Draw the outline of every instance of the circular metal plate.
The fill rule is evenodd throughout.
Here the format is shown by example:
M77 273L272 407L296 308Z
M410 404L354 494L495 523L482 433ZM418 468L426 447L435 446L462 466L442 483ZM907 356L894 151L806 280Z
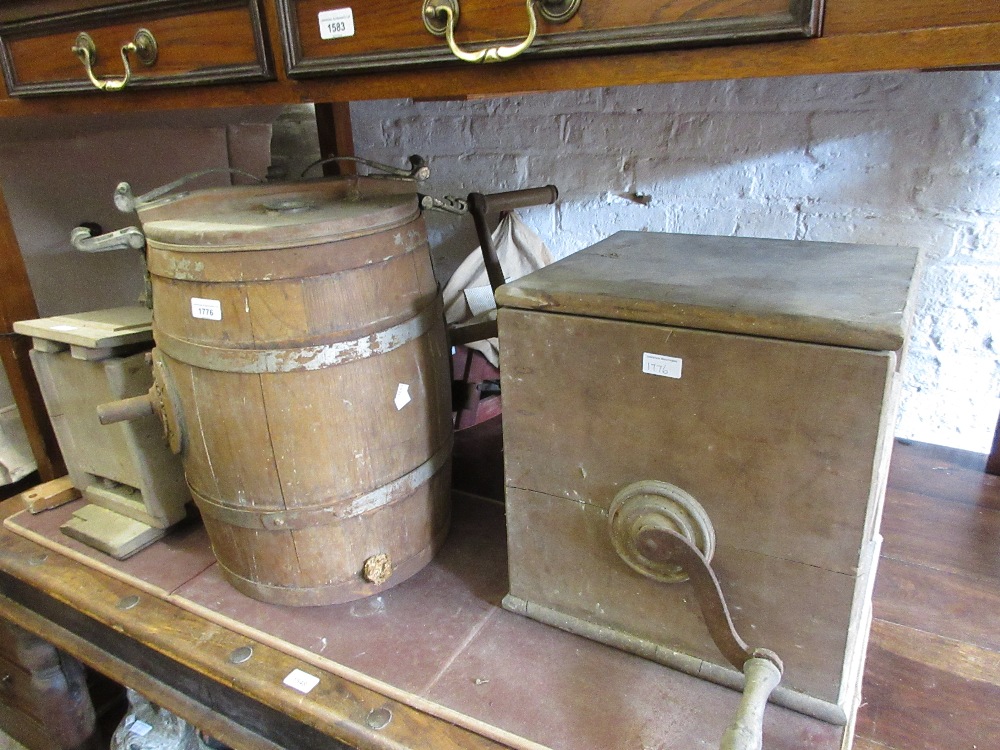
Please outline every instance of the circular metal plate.
M542 0L539 8L539 12L543 19L551 23L564 23L571 19L577 12L581 4L581 0Z
M457 28L459 20L459 7L458 0L424 0L422 14L425 27L429 33L440 37L445 35L447 23L447 14L443 13L438 10L441 6L448 6L452 12L453 19L453 26Z
M695 498L675 485L658 480L643 480L626 486L614 497L609 512L610 536L616 551L626 564L643 575L665 582L679 582L687 580L688 576L679 566L651 560L644 555L636 542L637 535L643 528L654 527L665 528L684 537L701 552L707 562L711 560L715 546L715 533L707 513Z

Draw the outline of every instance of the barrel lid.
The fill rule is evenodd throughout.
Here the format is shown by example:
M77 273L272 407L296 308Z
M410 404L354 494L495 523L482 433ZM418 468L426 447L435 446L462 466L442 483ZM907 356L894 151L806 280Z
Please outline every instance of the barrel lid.
M144 306L128 306L15 322L13 325L15 332L35 338L90 348L108 348L152 341L152 311Z
M174 194L138 207L137 212L148 242L153 246L168 247L173 250L219 251L276 249L315 244L366 235L406 223L418 215L419 209L412 183L359 177L285 183L217 188Z
M913 248L802 241L635 232L621 232L497 290L497 302L501 306L819 343L875 350L899 350L903 345L912 312L916 273L921 253Z

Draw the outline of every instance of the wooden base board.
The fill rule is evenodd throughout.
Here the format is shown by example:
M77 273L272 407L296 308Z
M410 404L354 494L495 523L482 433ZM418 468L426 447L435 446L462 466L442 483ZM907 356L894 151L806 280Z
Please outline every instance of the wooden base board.
M70 519L60 527L62 533L95 549L110 555L118 560L124 560L163 537L166 533L165 529L155 528L97 505L87 504L75 511Z

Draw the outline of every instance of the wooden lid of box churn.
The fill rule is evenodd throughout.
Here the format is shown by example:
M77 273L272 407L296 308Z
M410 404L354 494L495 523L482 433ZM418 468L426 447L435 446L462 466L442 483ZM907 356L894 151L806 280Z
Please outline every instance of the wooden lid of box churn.
M903 345L911 316L920 252L914 248L784 240L636 232L622 232L498 289L496 297L500 306L827 344L874 350L899 350Z
M152 311L144 306L132 306L69 314L16 322L13 327L16 333L41 339L90 348L105 348L149 342L153 341L152 328Z

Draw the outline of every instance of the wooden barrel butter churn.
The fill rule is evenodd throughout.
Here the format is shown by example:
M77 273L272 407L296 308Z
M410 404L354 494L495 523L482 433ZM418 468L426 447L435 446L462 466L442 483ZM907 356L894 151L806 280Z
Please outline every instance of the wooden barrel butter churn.
M450 384L446 331L417 196L409 183L368 178L345 178L288 184L207 189L135 203L145 237L154 311L154 385L149 396L105 406L101 419L111 421L152 409L160 414L171 447L182 456L187 480L224 576L241 592L265 602L288 605L325 605L366 597L403 581L428 563L446 535L449 520L451 451Z

